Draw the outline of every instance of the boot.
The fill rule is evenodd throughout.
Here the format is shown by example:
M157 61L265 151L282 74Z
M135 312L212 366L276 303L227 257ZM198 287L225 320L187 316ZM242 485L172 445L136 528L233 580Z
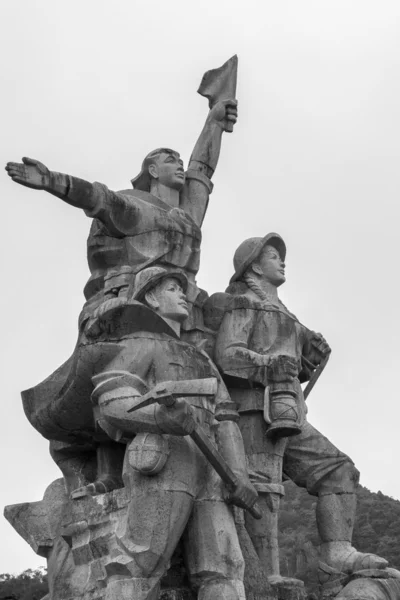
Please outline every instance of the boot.
M365 569L385 569L388 564L386 560L374 554L358 552L351 544L355 518L356 504L356 493L341 493L320 495L318 499L316 516L318 529L321 539L321 559L332 568L343 573L351 573Z

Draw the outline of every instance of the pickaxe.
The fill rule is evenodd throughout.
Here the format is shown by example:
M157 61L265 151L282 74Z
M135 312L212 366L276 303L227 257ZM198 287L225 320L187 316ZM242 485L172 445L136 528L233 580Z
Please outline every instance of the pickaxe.
M181 397L200 396L215 396L217 389L217 378L202 379L171 382L165 382L157 385L150 391L141 397L139 401L127 412L132 412L152 404L156 402L169 407L173 406L177 398ZM229 486L236 487L239 481L237 476L233 472L223 457L218 451L210 440L205 432L199 424L195 422L194 428L190 436L198 447L214 468L224 482ZM256 519L260 519L262 515L257 506L253 505L249 510L250 514Z

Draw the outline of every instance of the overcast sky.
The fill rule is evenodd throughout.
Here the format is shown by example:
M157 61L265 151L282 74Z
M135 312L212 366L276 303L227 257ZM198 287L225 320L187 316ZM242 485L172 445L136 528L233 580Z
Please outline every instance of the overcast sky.
M126 189L148 150L161 146L176 148L187 162L208 111L207 101L195 93L204 72L220 65L236 52L239 56L238 94L240 118L233 134L224 136L220 162L214 177L215 186L203 230L202 262L197 282L210 293L224 290L231 275L233 250L246 238L277 230L287 242L287 283L280 289L283 302L310 328L322 332L333 349L331 360L309 398L309 420L354 460L362 474L361 483L369 488L400 499L399 460L399 259L400 63L400 3L396 0L246 0L161 1L43 0L2 1L0 32L1 114L1 162L15 161L26 155L39 159L51 169L106 183L111 189ZM40 500L47 485L60 475L48 453L48 443L28 423L21 407L20 391L43 380L72 353L77 334L77 318L83 303L82 289L88 277L85 246L90 223L82 212L47 194L18 186L4 174L0 177L3 223L1 240L2 274L2 368L1 505ZM0 572L15 572L44 563L2 518L0 525Z

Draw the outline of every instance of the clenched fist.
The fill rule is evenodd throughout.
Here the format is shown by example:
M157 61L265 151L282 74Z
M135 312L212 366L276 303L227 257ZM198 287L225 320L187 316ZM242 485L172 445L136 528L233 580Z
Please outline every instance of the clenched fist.
M238 481L235 487L231 493L229 497L229 502L241 508L249 510L253 507L258 497L257 492L251 483L247 476L242 476Z
M331 353L331 349L324 337L320 333L312 332L311 339L310 339L312 347L315 350L323 357Z
M216 122L224 131L229 132L233 131L233 126L236 122L238 113L237 108L237 100L230 99L217 102L210 111L208 116L208 120Z
M155 417L157 424L164 433L182 436L190 435L194 429L195 423L193 410L189 404L183 399L176 399L172 405L168 406L160 405L156 407Z

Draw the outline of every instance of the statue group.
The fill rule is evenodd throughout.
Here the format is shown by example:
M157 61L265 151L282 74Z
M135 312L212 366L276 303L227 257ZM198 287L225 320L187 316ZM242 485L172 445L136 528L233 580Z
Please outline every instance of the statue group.
M234 272L226 291L209 296L195 284L200 262L201 228L213 186L211 181L218 162L223 132L231 132L237 119L236 83L237 57L233 57L220 68L205 73L198 92L209 99L210 110L186 171L179 153L165 146L148 153L130 189L115 192L102 185L50 170L37 160L26 158L5 167L12 180L29 188L44 190L84 212L92 221L88 242L88 262L91 274L84 291L86 300L79 318L78 340L72 356L44 382L22 393L25 412L32 425L50 442L50 453L64 476L49 486L42 501L6 507L6 517L37 553L48 558L50 600L144 600L194 598L202 600L305 599L303 582L279 576L278 515L285 476L317 498L316 520L321 540L319 570L322 598L400 598L400 573L388 567L386 559L357 551L351 544L359 473L351 460L308 422L305 400L328 361L330 348L323 336L307 328L280 301L277 290L285 281L286 243L277 232L244 240L233 255Z

